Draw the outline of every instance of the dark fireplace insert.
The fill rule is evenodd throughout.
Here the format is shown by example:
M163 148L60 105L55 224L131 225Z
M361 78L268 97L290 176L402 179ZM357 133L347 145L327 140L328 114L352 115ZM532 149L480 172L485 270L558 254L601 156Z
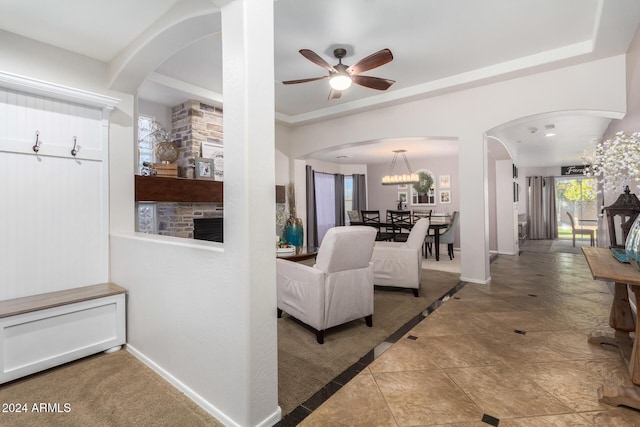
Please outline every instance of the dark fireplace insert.
M223 243L223 218L194 218L194 239L211 241Z

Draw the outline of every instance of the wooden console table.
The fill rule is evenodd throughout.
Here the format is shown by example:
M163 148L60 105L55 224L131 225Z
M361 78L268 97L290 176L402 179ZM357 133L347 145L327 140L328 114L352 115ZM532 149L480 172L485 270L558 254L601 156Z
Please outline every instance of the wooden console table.
M639 329L638 319L634 325L627 287L631 287L635 296L636 307L640 307L640 271L628 264L621 263L615 259L608 248L588 247L581 247L594 279L610 282L614 282L614 297L610 311L609 325L616 331L612 334L608 333L593 333L589 338L589 343L600 344L607 344L617 346L629 370L631 380L635 386L601 386L598 391L599 402L615 406L623 405L640 410L640 366L640 350L638 346L638 340L633 340L628 334Z

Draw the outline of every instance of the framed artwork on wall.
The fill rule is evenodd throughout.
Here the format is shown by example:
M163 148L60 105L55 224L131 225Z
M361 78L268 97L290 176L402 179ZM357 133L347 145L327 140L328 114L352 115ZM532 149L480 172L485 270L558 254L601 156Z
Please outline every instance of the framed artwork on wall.
M443 190L439 191L439 203L444 204L452 203L451 202L451 194L450 190Z
M214 180L214 172L213 159L203 158L198 156L195 160L195 175L196 179L205 180Z
M398 202L401 202L404 206L407 202L408 198L408 194L405 190L404 192L398 192Z
M451 183L450 178L451 180L450 175L440 175L439 178L439 188L450 188Z

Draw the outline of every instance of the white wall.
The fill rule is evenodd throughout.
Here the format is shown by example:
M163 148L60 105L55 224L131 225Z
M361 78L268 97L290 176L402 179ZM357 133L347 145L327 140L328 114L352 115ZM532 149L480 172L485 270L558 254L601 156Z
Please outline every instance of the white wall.
M138 101L138 114L144 115L152 117L159 123L167 130L170 130L172 126L172 113L171 108L157 103L139 98Z
M621 55L614 57L487 85L458 92L357 114L347 115L320 123L315 123L293 129L291 133L291 157L303 158L306 154L350 143L395 137L425 136L458 138L460 150L459 166L460 174L461 248L465 255L462 260L462 277L470 282L487 283L490 279L488 257L489 249L488 178L487 151L483 133L487 130L518 118L546 112L579 109L590 109L608 111L625 111L625 57ZM487 100L491 100L491 108L487 107ZM607 81L606 85L594 84ZM473 212L473 216L464 213Z

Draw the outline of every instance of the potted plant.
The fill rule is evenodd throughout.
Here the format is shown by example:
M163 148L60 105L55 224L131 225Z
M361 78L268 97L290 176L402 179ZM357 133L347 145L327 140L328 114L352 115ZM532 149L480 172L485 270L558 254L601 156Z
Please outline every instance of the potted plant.
M419 172L419 181L413 184L413 187L416 192L418 196L418 203L428 203L428 194L432 187L434 181L432 176L425 172Z

